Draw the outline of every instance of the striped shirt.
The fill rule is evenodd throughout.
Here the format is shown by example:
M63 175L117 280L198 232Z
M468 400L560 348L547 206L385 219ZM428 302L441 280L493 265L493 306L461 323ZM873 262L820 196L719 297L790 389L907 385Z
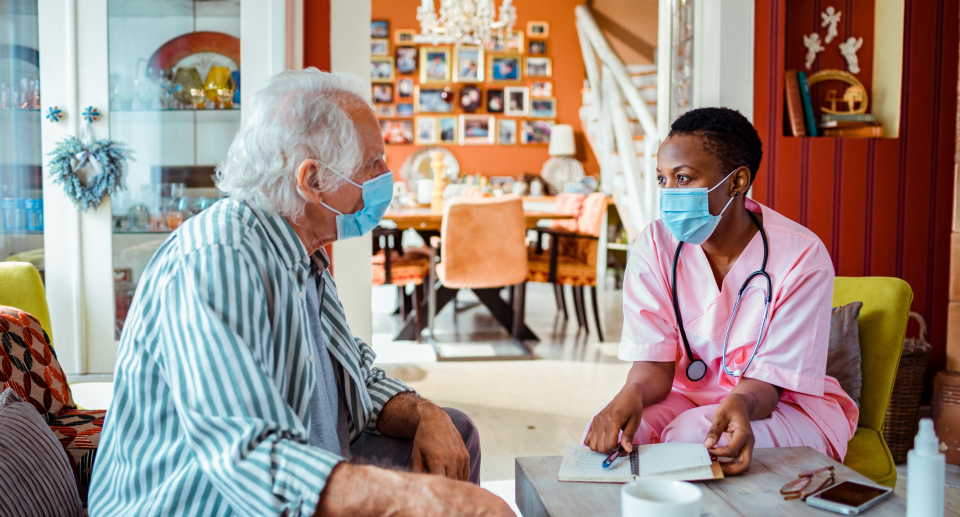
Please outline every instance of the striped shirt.
M412 389L371 366L376 355L368 345L351 334L323 253L311 257L287 221L227 198L187 222L164 243L148 265L135 296L121 338L114 384L115 396L105 422L93 473L89 502L91 516L144 515L270 515L313 516L329 474L341 457L310 445L310 401L316 382L310 325L305 300L305 289L318 287L309 277L311 260L324 272L320 319L341 397L346 407L351 441L364 432L375 433L378 414L393 396Z

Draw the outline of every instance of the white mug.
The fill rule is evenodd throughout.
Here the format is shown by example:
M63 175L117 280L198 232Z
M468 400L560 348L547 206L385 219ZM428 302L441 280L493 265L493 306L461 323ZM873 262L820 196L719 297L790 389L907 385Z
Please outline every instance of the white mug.
M702 491L698 486L688 482L663 479L638 479L623 486L621 490L621 508L623 517L645 517L649 516L666 517L701 517Z

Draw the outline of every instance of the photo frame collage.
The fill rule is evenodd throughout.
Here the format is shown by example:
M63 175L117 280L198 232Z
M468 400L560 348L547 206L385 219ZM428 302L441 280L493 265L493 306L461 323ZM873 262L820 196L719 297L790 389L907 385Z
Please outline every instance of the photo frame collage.
M419 45L414 42L415 29L395 29L391 34L389 20L371 20L371 68L372 98L386 144L452 145L546 145L557 115L557 100L553 95L553 64L550 56L549 23L544 21L528 21L525 31L516 30L504 40L497 39L484 46L450 45Z

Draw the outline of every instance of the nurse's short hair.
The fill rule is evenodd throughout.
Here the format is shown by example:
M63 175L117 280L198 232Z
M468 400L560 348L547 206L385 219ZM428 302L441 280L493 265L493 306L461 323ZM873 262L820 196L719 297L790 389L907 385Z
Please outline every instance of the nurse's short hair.
M242 106L246 115L228 151L227 158L217 166L217 186L226 195L272 214L276 214L298 221L304 213L306 201L297 191L296 169L305 159L314 159L320 162L319 187L322 192L334 191L344 182L340 176L350 178L359 170L363 160L361 142L353 121L347 112L353 109L371 109L363 97L367 94L358 78L347 75L323 72L312 67L304 70L283 72L273 76L265 88L255 93L249 105Z
M682 134L702 137L706 144L705 149L720 161L722 172L725 174L745 165L750 171L752 183L756 177L763 156L762 142L756 129L738 110L722 107L705 107L689 111L680 116L671 126L670 136Z

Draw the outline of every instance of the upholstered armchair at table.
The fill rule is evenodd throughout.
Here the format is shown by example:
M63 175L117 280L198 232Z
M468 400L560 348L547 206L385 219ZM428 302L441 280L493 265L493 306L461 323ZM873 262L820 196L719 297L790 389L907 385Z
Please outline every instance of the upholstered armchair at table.
M863 303L858 320L858 327L861 355L862 382L858 428L849 443L844 464L876 482L891 487L896 485L897 475L895 463L883 436L883 426L899 363L913 294L909 284L901 279L881 277L836 277L834 287L833 306L837 307L856 301Z
M435 274L443 286L453 289L468 288L476 290L485 289L499 289L506 286L511 286L513 306L512 334L515 339L519 339L523 323L524 288L527 275L526 223L521 200L518 196L507 195L493 198L455 197L446 202L440 237L431 238L431 251L435 253L438 247L441 261L436 263ZM430 311L429 325L433 336L433 322L436 311L436 292L431 283L429 303Z
M402 320L406 320L408 312L414 307L419 308L425 296L424 284L429 275L429 252L421 248L402 248L402 230L378 227L373 230L372 285L376 286L392 284L397 286L399 310ZM422 311L415 310L418 328L422 328L426 322ZM406 291L406 285L414 285L412 308ZM421 340L418 332L417 341Z
M609 200L605 194L595 193L584 198L573 230L558 224L549 228L536 228L537 236L535 245L529 254L529 262L528 281L554 284L558 304L566 316L566 308L563 297L562 286L572 286L578 323L589 332L585 302L584 287L590 286L591 290L593 313L598 335L600 341L604 340L600 319L596 287L597 279L597 262L599 237ZM545 234L551 237L549 254L544 253L542 238ZM564 220L556 223L569 223Z

